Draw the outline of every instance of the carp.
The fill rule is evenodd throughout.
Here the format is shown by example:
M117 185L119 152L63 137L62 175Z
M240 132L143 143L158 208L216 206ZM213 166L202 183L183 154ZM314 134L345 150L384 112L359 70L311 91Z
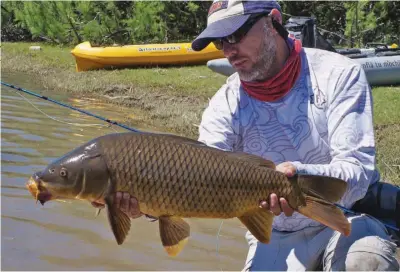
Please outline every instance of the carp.
M175 256L182 250L190 235L190 225L182 218L238 218L261 243L268 243L270 239L274 214L267 210L259 207L261 201L268 199L271 192L286 199L291 207L298 212L348 236L351 230L350 224L340 209L334 205L346 191L347 183L340 179L325 176L297 175L291 178L276 170L273 162L260 157L242 152L223 151L188 138L166 134L128 132L111 134L98 137L78 147L51 163L42 171L33 174L27 184L28 189L37 201L43 204L52 199L77 199L105 203L108 219L118 245L123 243L131 227L131 219L113 204L112 197L115 192L126 192L137 199L140 211L144 214L158 218L161 242L169 256Z

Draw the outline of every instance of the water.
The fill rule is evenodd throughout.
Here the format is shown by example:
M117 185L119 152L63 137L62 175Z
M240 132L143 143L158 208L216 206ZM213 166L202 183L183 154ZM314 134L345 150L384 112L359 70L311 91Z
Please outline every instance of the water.
M43 206L37 204L25 187L25 183L33 172L43 169L49 162L92 138L116 131L126 131L120 128L98 127L80 127L61 122L85 124L106 124L98 120L34 97L25 95L40 110L62 122L54 121L41 113L10 88L2 86L1 95L1 228L2 245L1 264L3 270L230 270L239 270L243 268L247 252L247 246L244 236L246 230L237 219L224 220L218 243L219 250L216 254L217 234L222 220L186 219L191 227L191 236L189 242L180 255L174 258L168 257L161 244L158 229L158 222L149 222L143 218L132 220L132 227L124 245L118 246L108 224L104 211L95 218L95 210L88 202L78 201L50 201ZM2 73L2 81L22 87L120 122L132 112L103 104L96 100L78 99L55 92L45 92L41 86L33 85L31 80L24 75Z

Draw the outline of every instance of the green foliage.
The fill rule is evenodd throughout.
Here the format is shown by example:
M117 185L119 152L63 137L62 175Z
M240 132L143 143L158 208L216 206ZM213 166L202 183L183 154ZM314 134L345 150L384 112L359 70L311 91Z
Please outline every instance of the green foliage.
M364 1L344 3L347 9L346 16L346 30L345 34L350 37L352 43L354 37L355 45L358 47L362 46L368 39L369 32L373 31L376 27L376 17L373 11L374 7L374 3L368 1L362 0Z
M378 41L390 44L395 42L400 45L400 2L396 1L380 1L374 3L374 13L376 16L376 29L372 33L368 33L372 36Z
M210 1L33 1L7 1L2 3L2 32L10 33L7 29L14 31L14 26L23 29L27 29L34 38L41 38L52 43L65 44L74 44L84 41L89 41L95 45L153 43L184 42L192 41L205 27L207 20L207 13L210 5ZM284 13L296 16L314 16L321 33L337 45L350 46L365 46L367 42L400 43L400 2L394 1L362 1L280 1ZM283 20L287 20L289 16L285 15Z
M379 42L389 44L396 42L399 43L400 39L399 33L400 29L400 3L395 1L364 1L344 3L347 8L346 19L347 22L346 27L346 35L350 37L354 41L356 46L363 46L370 42Z
M317 25L323 35L338 44L342 44L345 42L350 47L356 46L363 47L369 42L374 42L391 43L400 41L400 2L394 1L370 1L363 0L359 1L329 1L280 1L284 13L296 16L314 16L317 20ZM285 15L285 20L289 17ZM328 30L328 32L320 29Z
M126 16L126 13L124 9L120 9L120 7L127 8L131 7L124 2L80 1L75 3L75 12L79 21L79 30L81 35L84 39L89 41L94 45L118 43L122 43L129 37L129 33L124 28L123 20Z
M132 8L132 18L126 19L125 22L129 30L132 37L132 42L154 43L162 41L165 37L167 29L166 24L166 19L164 14L165 4L164 2L152 2L135 2Z
M27 28L34 37L39 37L53 43L64 44L75 44L84 40L88 40L95 45L145 43L159 43L183 41L191 41L205 26L209 2L195 1L188 2L172 1L42 1L30 2L10 1L10 13L15 14L14 24ZM4 20L10 17L6 13Z
M4 0L1 4L1 41L25 41L32 40L32 36L30 32L25 28L15 22L15 16L13 10L15 7L12 2L4 2Z

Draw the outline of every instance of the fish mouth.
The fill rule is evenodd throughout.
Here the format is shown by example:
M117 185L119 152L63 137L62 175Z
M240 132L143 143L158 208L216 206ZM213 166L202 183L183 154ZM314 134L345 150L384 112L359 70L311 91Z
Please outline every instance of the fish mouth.
M39 178L35 175L31 177L30 178L27 183L26 186L29 191L36 200L37 203L39 201L42 205L53 198L51 194L45 187L41 186L41 182Z

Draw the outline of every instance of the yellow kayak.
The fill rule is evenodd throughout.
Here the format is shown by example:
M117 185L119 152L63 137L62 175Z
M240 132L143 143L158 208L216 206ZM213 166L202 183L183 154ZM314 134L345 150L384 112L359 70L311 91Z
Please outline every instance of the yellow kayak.
M96 69L118 67L141 66L172 65L197 64L205 64L207 61L224 57L222 51L216 49L212 43L202 51L198 52L192 50L191 43L152 44L142 45L113 46L107 47L92 47L90 42L83 42L75 47L71 52L76 60L76 69L78 72Z

